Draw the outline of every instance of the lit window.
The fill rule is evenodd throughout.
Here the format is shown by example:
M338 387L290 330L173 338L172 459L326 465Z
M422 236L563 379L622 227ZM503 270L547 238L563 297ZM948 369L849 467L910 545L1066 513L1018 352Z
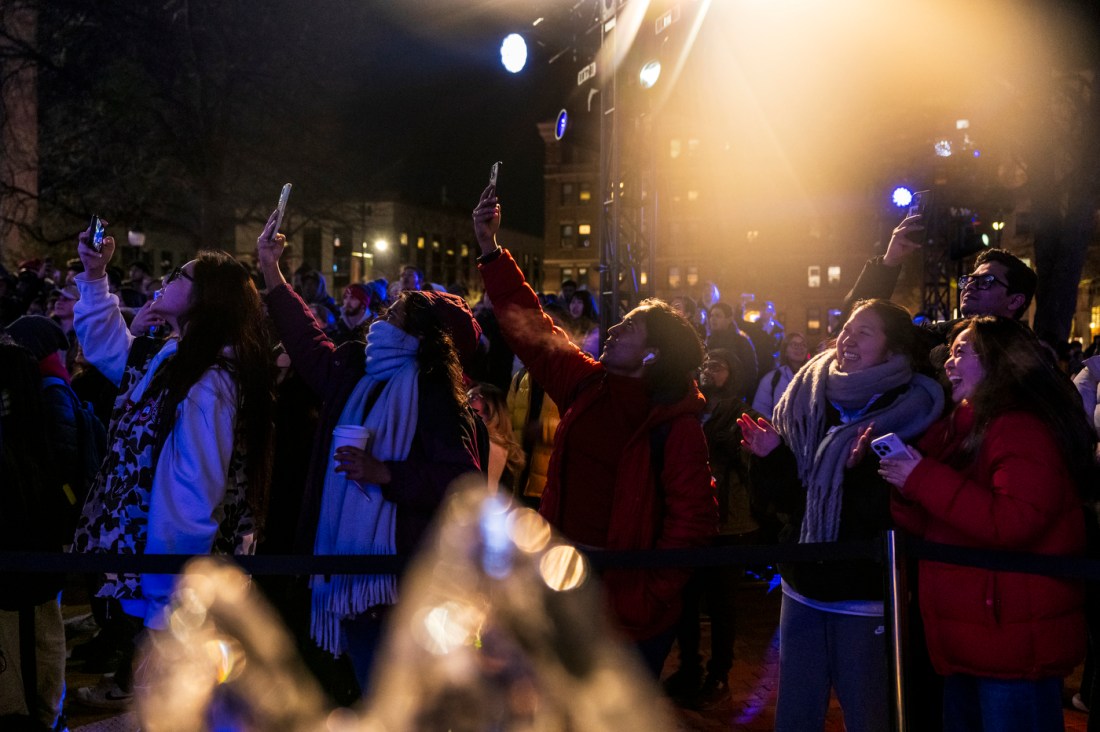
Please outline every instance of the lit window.
M417 238L417 248L420 249L424 249L425 247L425 239L422 235Z
M433 239L432 242L432 249L435 250L439 250L440 248L440 243L438 239Z
M591 225L586 223L578 224L578 234L582 236L587 236L591 234Z
M586 202L590 201L592 196L589 184L585 182L580 184L579 199L582 202Z
M668 268L668 286L671 288L679 288L681 284L681 279L680 268L677 266L673 266Z
M815 334L820 332L822 327L821 318L821 312L819 308L807 308L807 332L810 333Z
M836 285L840 284L841 278L841 266L829 266L827 269L827 281L828 285Z
M808 287L813 288L817 288L821 287L820 266L808 266Z
M678 139L671 139L670 142L669 156L674 159L679 157L681 153L681 141Z
M460 256L464 258L469 256L469 248L467 244L462 244L460 252Z
M698 271L698 267L692 266L688 267L686 280L689 286L694 286L698 283L699 279Z
M409 242L409 238L407 232L401 232L399 236L399 243L403 246L407 247Z

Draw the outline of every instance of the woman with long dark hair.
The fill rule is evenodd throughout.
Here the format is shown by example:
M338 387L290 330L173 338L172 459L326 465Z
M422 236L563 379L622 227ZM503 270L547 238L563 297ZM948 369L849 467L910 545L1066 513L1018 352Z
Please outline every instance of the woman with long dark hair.
M898 525L921 538L954 545L1055 555L1081 555L1085 549L1084 501L1096 492L1095 438L1071 381L1058 371L1043 345L1027 327L1012 319L985 316L961 322L956 329L945 368L955 408L926 432L908 455L882 460L880 472L895 488L891 510ZM944 730L1023 730L1045 732L1064 728L1061 700L1062 681L1083 658L1085 641L1084 590L1079 583L1038 575L920 561L920 604L930 656L938 673L944 675Z
M224 252L204 251L168 276L151 310L179 335L164 341L130 335L116 297L108 292L106 269L116 245L108 236L100 252L88 245L89 232L84 232L77 249L86 271L76 279L82 295L75 309L75 326L87 360L119 387L109 431L109 452L91 488L78 523L74 544L75 551L132 554L250 553L264 518L270 458L273 365L262 329L263 313L259 295L245 268ZM134 628L165 628L165 610L174 578L168 575L111 574L107 574L97 596L118 598L126 614L135 619ZM116 689L98 687L77 692L81 701L108 707L124 704L132 693L131 663L124 661L115 677Z
M404 290L369 329L366 343L350 340L337 347L319 327L304 302L287 283L279 265L286 238L275 231L275 213L258 239L258 260L268 288L266 299L270 314L294 369L322 401L297 532L296 550L309 555L413 553L451 483L459 476L480 470L477 419L467 404L460 359L474 356L481 332L464 300L448 293ZM398 582L394 575L335 575L311 578L311 636L316 643L334 656L349 655L361 688L366 689L384 617L397 598ZM335 427L367 428L370 436L365 447L333 446Z
M803 543L862 541L876 538L890 526L889 488L876 473L872 459L861 460L872 432L915 437L941 415L944 391L935 381L914 372L911 358L915 331L907 309L883 299L858 302L832 349L818 355L796 374L777 407L774 422L745 415L739 419L744 443L754 455L749 479L754 493L767 495L779 512L790 517L787 538ZM816 564L780 565L783 593L780 626L780 665L775 727L779 732L812 732L823 729L831 689L836 691L848 731L863 732L888 729L888 683L882 567L868 559Z

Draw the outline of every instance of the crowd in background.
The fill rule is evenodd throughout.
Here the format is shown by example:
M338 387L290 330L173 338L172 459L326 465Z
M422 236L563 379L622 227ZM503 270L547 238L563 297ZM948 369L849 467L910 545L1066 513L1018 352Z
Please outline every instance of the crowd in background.
M772 305L750 320L739 303L698 303L688 296L646 301L601 334L598 296L567 280L556 293L534 293L496 237L502 211L490 188L473 213L486 291L471 308L465 287L432 285L416 267L405 267L397 280L351 283L335 299L321 273L306 265L286 277L279 263L285 240L270 220L258 239L256 267L210 251L158 279L139 261L125 273L81 236L77 257L58 267L50 259L23 261L14 275L0 270L0 445L5 488L0 547L115 552L384 554L413 551L454 477L474 472L536 509L573 542L607 548L689 547L788 541L818 543L871 538L892 525L946 543L1071 555L1085 552L1085 505L1091 500L1100 360L1096 344L1041 344L1020 321L1035 290L1034 273L1009 253L989 249L961 282L962 319L918 328L906 309L889 302L898 269L872 258L844 305L843 327L820 343L782 326ZM973 729L974 719L1026 719L1026 729L1058 729L1060 684L1086 648L1084 593L1072 582L973 569L963 578L922 563L919 606L929 644L917 667L923 729ZM853 563L784 566L777 730L821 730L830 690L836 690L849 730L886 729L888 706L881 566ZM664 689L685 707L729 703L738 569L608 573L609 606L656 677L675 641L681 662ZM262 578L331 694L346 702L367 687L382 621L399 594L395 578L336 576L301 584L289 578ZM138 637L162 628L171 577L108 574L89 587L100 634L71 660L114 675L71 696L91 706L124 708L140 684ZM65 656L55 582L29 583L17 591L7 584L1 612L32 608L34 630L43 640L36 691L0 682L0 714L20 709L59 730ZM868 445L887 432L909 444L901 454L877 455ZM366 428L365 442L336 444L334 429ZM893 233L893 260L917 222L910 216ZM19 617L0 615L0 644L18 634ZM703 607L712 622L710 655L699 647ZM1093 695L1091 673L1075 702L1086 708Z

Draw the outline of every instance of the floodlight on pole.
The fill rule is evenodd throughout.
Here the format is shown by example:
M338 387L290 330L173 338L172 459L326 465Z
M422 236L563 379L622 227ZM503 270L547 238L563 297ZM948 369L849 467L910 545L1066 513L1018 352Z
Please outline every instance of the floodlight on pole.
M526 42L522 36L516 33L512 33L504 38L500 48L501 60L503 65L506 70L513 74L518 73L525 67L528 55L528 51Z

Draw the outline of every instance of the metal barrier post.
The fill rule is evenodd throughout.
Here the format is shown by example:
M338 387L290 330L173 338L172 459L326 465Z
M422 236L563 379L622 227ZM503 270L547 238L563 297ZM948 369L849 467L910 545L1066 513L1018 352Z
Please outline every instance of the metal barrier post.
M891 654L891 676L895 719L894 732L906 732L907 728L905 709L905 684L904 663L905 653L904 644L908 629L907 619L908 593L904 552L899 549L899 538L895 530L887 530L885 540L887 579L887 593L891 616L890 630Z

